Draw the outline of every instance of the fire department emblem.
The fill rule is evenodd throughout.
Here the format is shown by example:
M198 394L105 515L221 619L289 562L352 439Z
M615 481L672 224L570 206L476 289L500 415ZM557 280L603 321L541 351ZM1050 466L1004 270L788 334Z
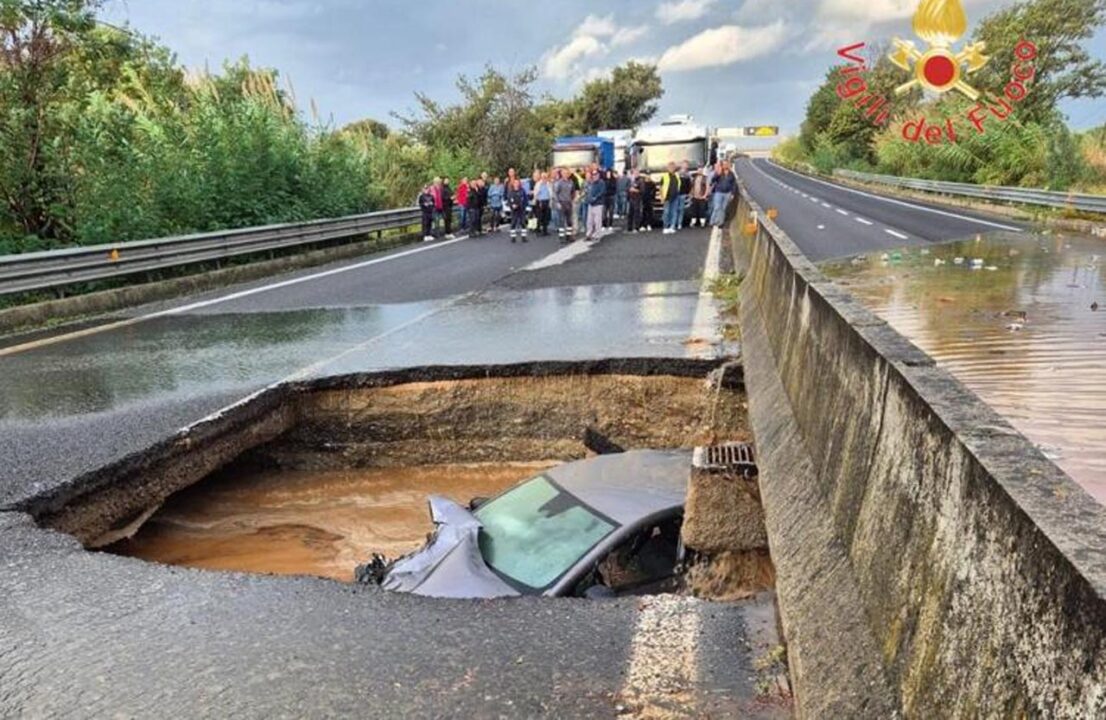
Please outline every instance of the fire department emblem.
M978 42L967 45L957 53L952 47L967 31L967 17L960 0L922 0L913 20L913 28L916 35L929 45L925 51L919 50L912 41L894 38L894 50L889 57L896 66L914 75L913 79L897 88L895 93L900 95L917 86L940 94L956 89L974 102L981 94L963 79L987 65L990 58L984 54L985 43Z

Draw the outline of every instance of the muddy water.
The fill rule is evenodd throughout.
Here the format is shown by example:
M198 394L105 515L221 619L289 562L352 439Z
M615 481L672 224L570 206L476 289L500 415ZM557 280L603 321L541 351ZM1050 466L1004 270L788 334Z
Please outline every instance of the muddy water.
M374 551L392 558L419 548L432 528L427 509L427 495L440 494L465 504L473 497L490 496L541 472L556 463L487 464L483 465L422 466L321 472L253 471L224 471L171 498L135 535L108 548L110 552L163 563L197 568L291 575L311 575L352 582L355 565L366 562Z
M1026 235L987 238L886 254L880 253L824 266L826 271L998 411L1101 502L1106 502L1106 242L1092 238Z

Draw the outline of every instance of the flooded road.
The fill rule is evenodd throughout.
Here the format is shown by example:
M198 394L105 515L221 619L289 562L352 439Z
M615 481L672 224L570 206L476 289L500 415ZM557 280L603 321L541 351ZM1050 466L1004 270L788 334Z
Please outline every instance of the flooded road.
M872 255L823 265L825 271L991 405L1095 497L1106 504L1106 242L1088 237L1007 235Z
M113 553L164 563L198 568L289 575L313 575L352 583L355 566L367 562L374 551L391 558L420 548L432 528L427 508L427 495L440 493L466 505L472 497L491 496L557 463L492 464L382 468L320 472L258 471L224 471L171 498L132 539L121 541L106 549Z

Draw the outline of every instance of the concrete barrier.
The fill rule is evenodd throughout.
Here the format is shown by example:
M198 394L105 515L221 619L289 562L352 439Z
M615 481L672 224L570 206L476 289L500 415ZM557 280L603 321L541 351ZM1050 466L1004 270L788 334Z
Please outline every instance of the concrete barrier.
M743 191L733 234L737 265L746 273L742 301L742 338L751 420L758 447L761 489L792 676L801 717L1020 717L1085 718L1106 716L1106 511L1005 421L924 354L825 277Z

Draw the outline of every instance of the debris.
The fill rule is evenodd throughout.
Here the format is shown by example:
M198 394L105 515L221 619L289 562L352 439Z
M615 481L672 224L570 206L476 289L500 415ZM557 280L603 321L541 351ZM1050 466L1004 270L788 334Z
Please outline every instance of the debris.
M940 258L936 258L934 261L934 267L938 267L946 265L946 261Z
M1099 304L1096 300L1095 302L1093 302L1090 308L1092 311L1097 312L1099 308Z
M964 263L965 259L962 257L955 257L953 261L955 265L961 265Z

